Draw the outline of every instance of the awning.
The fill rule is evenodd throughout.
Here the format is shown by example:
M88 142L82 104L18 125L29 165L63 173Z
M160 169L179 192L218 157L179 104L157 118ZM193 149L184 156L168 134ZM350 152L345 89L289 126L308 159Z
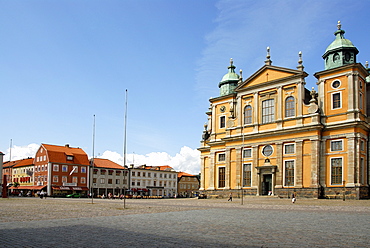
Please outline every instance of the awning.
M10 187L9 189L24 190L40 190L46 187L46 185L44 186L26 186Z

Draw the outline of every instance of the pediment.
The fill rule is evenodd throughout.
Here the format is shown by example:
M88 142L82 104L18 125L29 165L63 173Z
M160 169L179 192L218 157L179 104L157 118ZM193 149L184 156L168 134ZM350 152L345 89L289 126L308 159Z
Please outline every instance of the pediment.
M265 65L244 81L238 85L235 91L241 90L244 88L251 87L255 86L256 87L264 85L268 82L268 83L279 82L283 80L289 80L296 77L306 77L308 74L303 71L291 69L280 67L268 65Z

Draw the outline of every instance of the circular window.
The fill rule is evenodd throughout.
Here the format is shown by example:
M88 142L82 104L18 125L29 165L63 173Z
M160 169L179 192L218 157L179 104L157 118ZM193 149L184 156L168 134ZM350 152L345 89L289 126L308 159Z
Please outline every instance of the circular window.
M268 145L264 147L262 151L262 154L267 157L271 156L273 152L273 147L270 145Z
M340 85L340 81L336 80L332 83L332 88L338 88Z

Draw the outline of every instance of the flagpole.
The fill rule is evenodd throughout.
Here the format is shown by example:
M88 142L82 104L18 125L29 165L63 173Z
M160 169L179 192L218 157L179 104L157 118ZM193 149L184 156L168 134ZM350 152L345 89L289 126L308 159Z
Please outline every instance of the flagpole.
M94 193L93 192L93 175L94 167L95 147L95 113L93 116L93 135L92 152L91 169L91 183L90 187L91 203L93 204Z
M128 184L128 171L129 170L125 171L126 165L126 156L127 146L126 148L127 140L127 98L128 92L126 88L125 95L125 106L124 123L124 137L123 154L123 158L124 176L124 180L126 183L127 186ZM124 186L124 210L126 207L126 190Z

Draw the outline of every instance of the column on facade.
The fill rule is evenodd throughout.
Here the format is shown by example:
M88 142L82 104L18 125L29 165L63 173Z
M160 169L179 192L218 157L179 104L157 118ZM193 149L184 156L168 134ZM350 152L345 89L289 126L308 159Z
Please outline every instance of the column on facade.
M277 109L276 107L277 113L277 121L278 121L282 120L283 112L283 101L282 88L283 87L279 86L277 88Z
M276 151L277 157L276 155L277 166L277 170L275 174L276 174L275 188L282 188L283 184L283 171L284 173L283 166L283 143L281 142L277 143L276 144Z
M214 190L215 188L215 176L216 178L215 169L215 158L216 154L213 152L212 151L210 155L209 168L209 177L208 175L209 181L209 185L207 187L208 190Z
M320 183L319 181L320 173L321 173L319 169L320 167L320 151L320 140L318 139L311 139L311 186L309 187L316 188L318 187Z
M201 156L201 175L200 186L199 190L204 190L205 188L205 167L206 167L205 163L206 161L205 156Z
M243 186L243 181L242 183L243 175L243 158L242 156L244 147L242 145L240 149L236 149L236 162L237 160L236 167L236 179L237 185L239 185L241 186L237 188L242 188Z
M305 89L304 91L304 85L305 85L304 81L301 81L297 83L297 88L298 94L297 92L298 97L296 107L297 105L297 115L298 117L302 116L303 101Z
M231 149L229 148L227 148L225 152L225 184L225 189L230 189L231 185L231 168Z
M259 110L258 93L259 92L254 92L253 95L253 120L254 130L252 131L257 132L258 130L258 126L259 120L258 122Z
M361 150L361 146L360 148L361 141L360 137L356 137L355 143L356 145L356 153L354 153L355 158L354 158L356 162L355 163L354 170L355 178L355 182L354 182L356 186L360 186L361 185L360 182L361 182L360 178L362 173L361 170L361 155L360 157Z
M354 96L353 94L354 102L354 108L356 111L360 111L359 100L359 87L358 78L359 74L357 73L353 73L352 76L352 86L354 89Z
M319 177L319 184L324 187L326 187L327 183L327 173L326 175L327 169L327 165L326 156L324 156L326 153L326 145L327 141L328 140L324 139L321 141L320 150L320 155L322 155L323 156L319 156Z
M272 168L272 187L271 192L272 190L272 195L275 195L275 191L276 179L276 168Z
M346 111L352 112L356 107L356 100L354 96L355 95L354 92L353 74L354 73L349 73L345 76L347 76L348 94L348 110ZM343 98L343 96L341 97ZM343 100L345 99L341 99Z
M303 184L303 140L297 140L296 143L296 151L297 157L296 161L295 180L295 187L301 188Z
M256 146L252 146L253 166L251 169L253 173L252 174L252 188L256 188L257 190L257 195L259 195L260 185L260 177L259 170L258 170L255 168L259 166L258 163L258 146L254 145Z
M347 163L347 179L345 184L350 187L354 187L356 182L356 166L357 168L356 161L357 163L356 156L357 152L356 147L357 149L356 140L358 140L354 137L348 137L348 143L347 147L348 152ZM343 168L342 173L343 181L344 179L344 170L346 169L344 161L343 160L342 168Z

